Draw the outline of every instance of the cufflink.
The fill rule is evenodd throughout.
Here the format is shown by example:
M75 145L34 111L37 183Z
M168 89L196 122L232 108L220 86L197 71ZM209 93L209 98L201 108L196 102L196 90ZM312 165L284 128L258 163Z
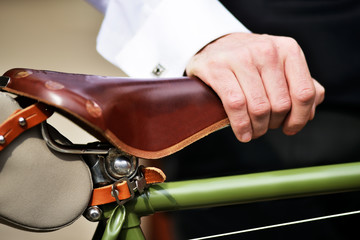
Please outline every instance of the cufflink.
M153 70L152 73L153 74L156 76L160 76L165 70L165 69L161 64L157 64Z

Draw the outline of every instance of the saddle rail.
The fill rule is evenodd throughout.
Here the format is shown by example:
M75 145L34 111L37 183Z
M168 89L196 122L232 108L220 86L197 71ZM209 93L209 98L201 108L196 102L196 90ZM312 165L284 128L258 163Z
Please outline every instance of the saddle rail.
M118 148L134 156L149 159L157 159L171 154L215 131L228 125L229 123L221 102L217 95L199 79L186 77L161 79L138 79L122 77L109 77L92 75L65 73L52 71L17 68L7 71L1 81L1 89L14 94L27 97L54 107L59 111L65 113L77 121L81 122L93 135L102 137Z

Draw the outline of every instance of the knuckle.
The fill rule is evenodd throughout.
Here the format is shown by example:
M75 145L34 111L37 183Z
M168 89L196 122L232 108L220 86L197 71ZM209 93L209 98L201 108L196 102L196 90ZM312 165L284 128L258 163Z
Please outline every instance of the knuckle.
M241 110L245 108L246 108L246 101L245 97L238 95L233 94L229 94L225 100L224 103L230 110L234 111Z
M313 102L315 98L316 92L314 88L310 87L306 87L301 89L295 93L295 96L294 96L297 101L304 104L309 104Z
M260 61L260 65L264 66L266 65L269 67L273 66L279 62L279 57L277 52L276 49L270 47L266 47L266 48L261 49L259 53L258 52L258 56L262 56L262 61Z
M261 51L264 55L269 57L273 57L277 55L277 49L275 45L272 40L266 40L268 41L264 41L261 46Z
M285 97L287 98L280 99L280 100L273 103L272 108L272 112L277 113L286 113L290 111L292 105L291 102L290 97Z
M225 60L224 62L224 58L223 55L219 55L217 58L213 57L210 57L206 59L203 63L208 69L214 69L212 70L223 67Z
M274 41L271 36L265 35L261 35L261 37L257 40L253 49L256 56L261 56L269 61L276 59L277 59L278 55L278 49Z
M302 51L300 46L296 40L294 38L290 37L277 37L276 42L277 40L278 45L285 49L286 49L287 53L292 55L295 54L295 55L302 54Z
M239 50L239 53L235 56L238 56L236 60L235 58L234 60L242 63L243 64L248 64L246 65L252 64L253 60L253 58L252 49L249 47L243 47L243 48Z
M298 43L294 38L290 37L283 37L284 40L287 46L291 48L299 48L299 44Z
M251 128L251 123L249 119L239 119L237 122L233 123L233 126L235 130L236 128L238 132L244 132L242 131L250 128Z
M261 68L267 66L267 67L272 66L279 63L279 50L273 39L269 36L266 36L262 35L262 36L255 44L255 45L252 50L253 50L253 62L258 65L256 66Z
M221 72L225 69L231 69L231 65L234 60L232 55L224 53L221 53L216 56L213 56L208 58L204 60L203 64L208 71L213 72L215 73L220 71Z
M289 37L281 37L282 39L282 45L285 46L289 54L294 55L298 55L302 54L302 50L300 46L297 41L293 38Z
M271 109L270 107L270 103L262 98L255 101L256 103L252 105L251 109L249 109L252 115L257 118L261 118L270 114Z

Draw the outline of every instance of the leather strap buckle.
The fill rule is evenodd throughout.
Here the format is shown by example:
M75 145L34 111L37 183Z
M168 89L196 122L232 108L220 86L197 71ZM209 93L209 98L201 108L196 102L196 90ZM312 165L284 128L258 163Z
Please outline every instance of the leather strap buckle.
M165 174L161 170L157 168L151 167L144 167L140 166L138 170L137 175L130 179L127 177L122 178L114 182L113 184L94 189L92 197L90 201L89 206L94 206L101 205L109 203L116 201L120 205L124 204L135 197L135 192L141 194L145 191L146 187L150 184L164 182L166 178Z
M139 171L139 175L135 176L132 180L130 180L126 177L120 179L113 183L111 189L111 194L115 199L118 205L122 205L126 203L128 201L134 198L135 194L137 190L140 194L143 193L147 185L146 180L141 171ZM130 195L130 197L125 199L119 199L119 192L117 188L118 184L124 183L125 181L129 189Z
M128 201L134 198L135 195L133 187L130 185L134 185L133 184L129 184L130 182L128 178L127 177L123 177L125 178L122 178L113 183L111 189L111 194L115 199L118 205L122 205L126 203ZM119 191L117 187L119 183L120 184L123 183L126 182L126 184L128 187L130 193L130 197L125 199L119 199Z

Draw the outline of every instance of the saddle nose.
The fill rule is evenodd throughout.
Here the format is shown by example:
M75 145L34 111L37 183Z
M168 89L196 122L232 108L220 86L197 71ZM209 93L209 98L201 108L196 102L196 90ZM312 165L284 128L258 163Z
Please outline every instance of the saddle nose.
M10 79L9 77L4 76L0 76L0 87L5 87L8 83Z

